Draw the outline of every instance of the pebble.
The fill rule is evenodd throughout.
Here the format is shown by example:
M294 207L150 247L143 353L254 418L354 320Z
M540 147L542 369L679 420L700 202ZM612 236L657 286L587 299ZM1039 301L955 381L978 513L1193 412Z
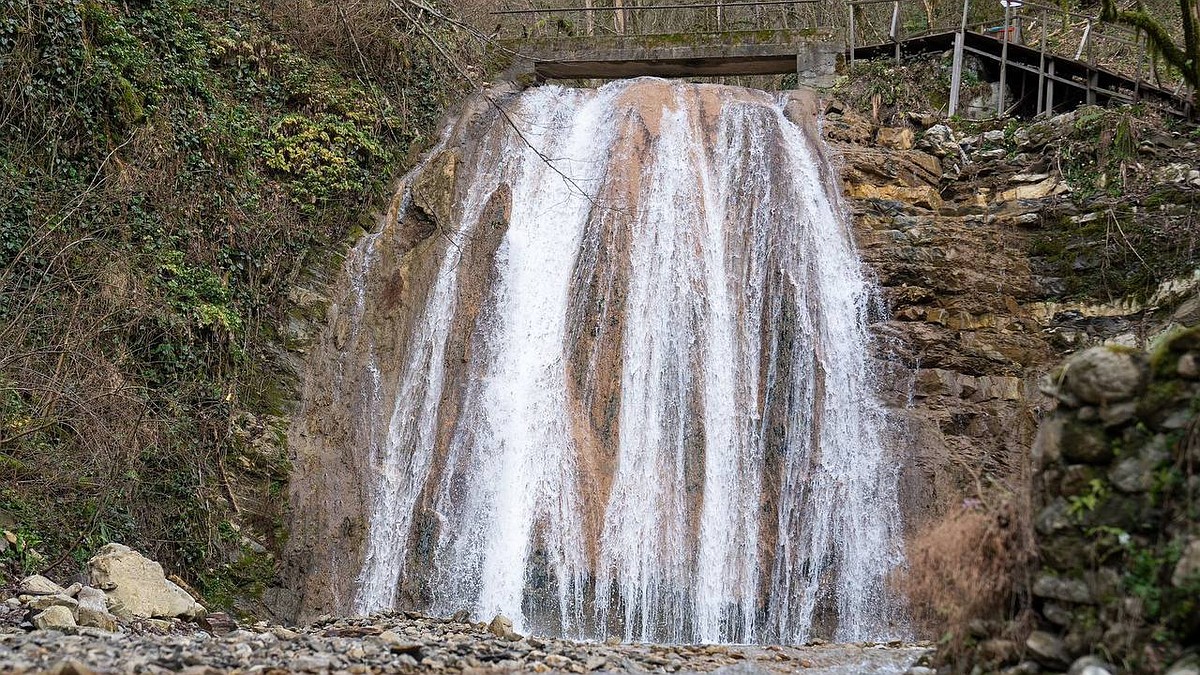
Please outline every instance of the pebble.
M212 635L193 622L120 621L117 634L88 628L28 631L10 614L0 618L0 672L22 675L36 673L181 672L193 675L220 675L234 672L267 673L285 663L288 672L390 673L420 671L456 675L510 672L566 672L583 674L596 671L659 672L722 672L789 673L808 667L829 668L828 672L860 672L838 668L863 663L864 655L882 671L902 673L930 650L927 645L875 646L825 644L801 647L626 644L613 640L600 643L531 636L518 641L496 635L489 624L474 624L450 619L426 618L399 612L382 612L367 617L323 618L319 623L304 627L257 624L241 627L222 635Z

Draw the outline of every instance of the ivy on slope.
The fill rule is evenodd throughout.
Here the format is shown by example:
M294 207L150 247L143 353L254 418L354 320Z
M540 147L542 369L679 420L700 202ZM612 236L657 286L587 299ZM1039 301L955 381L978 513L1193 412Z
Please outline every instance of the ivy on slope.
M383 47L403 57L401 67L367 73L365 60L338 57L345 50L336 34L305 40L277 20L319 11L309 2L276 7L239 0L0 0L0 527L10 533L0 553L0 586L20 574L50 569L69 574L101 543L117 539L145 550L210 593L227 599L230 588L271 573L267 550L278 546L287 466L281 422L293 383L279 365L290 290L308 271L336 268L339 251L408 158L427 141L440 111L463 87L429 42L404 36L430 34L455 41L451 29L430 24L417 33L399 21Z

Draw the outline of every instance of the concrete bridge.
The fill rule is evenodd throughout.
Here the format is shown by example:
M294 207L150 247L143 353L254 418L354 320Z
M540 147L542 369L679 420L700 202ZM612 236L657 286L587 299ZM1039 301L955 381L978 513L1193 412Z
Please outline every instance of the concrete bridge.
M502 39L502 45L514 52L539 79L608 79L640 76L689 77L796 74L800 84L828 86L838 67L852 68L861 59L953 51L948 114L960 113L966 59L975 57L997 92L992 101L996 115L1048 115L1087 103L1154 101L1179 116L1192 116L1192 92L1150 83L1151 65L1144 39L1124 27L1100 23L1095 17L1065 11L1059 7L1012 0L965 0L958 25L929 27L931 18L917 0L765 0L738 2L715 0L651 0L661 4L627 5L628 0L608 0L610 6L596 7L597 0L584 0L584 7L550 7L503 10L493 13L521 30ZM1112 57L1110 63L1102 63L1101 54Z

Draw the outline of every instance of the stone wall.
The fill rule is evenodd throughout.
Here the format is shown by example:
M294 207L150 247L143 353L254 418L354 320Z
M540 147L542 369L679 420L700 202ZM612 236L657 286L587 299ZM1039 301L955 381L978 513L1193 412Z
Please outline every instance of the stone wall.
M1036 525L1041 567L1032 586L1039 629L1026 641L1029 655L1046 667L1064 669L1073 658L1093 653L1130 672L1158 672L1181 656L1182 647L1200 642L1200 415L1200 326L1172 333L1150 354L1117 346L1094 347L1075 354L1046 375L1042 388L1060 402L1058 410L1043 423L1033 454L1039 510Z

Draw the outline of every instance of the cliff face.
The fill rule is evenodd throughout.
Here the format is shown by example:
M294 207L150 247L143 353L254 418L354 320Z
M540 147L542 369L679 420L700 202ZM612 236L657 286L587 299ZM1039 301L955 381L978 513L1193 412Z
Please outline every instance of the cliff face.
M1055 404L1036 389L1037 378L1068 350L1108 341L1138 347L1169 326L1196 321L1197 228L1190 212L1189 175L1177 168L1178 160L1197 154L1187 136L1149 128L1130 155L1117 162L1104 147L1124 113L1087 109L1039 122L996 128L955 129L915 115L896 127L881 126L835 102L827 106L823 133L842 160L842 175L862 255L877 275L889 305L875 328L902 356L891 368L890 403L909 414L911 460L905 465L901 493L910 535L992 482L1019 493L1028 480L1029 452L1041 415Z

